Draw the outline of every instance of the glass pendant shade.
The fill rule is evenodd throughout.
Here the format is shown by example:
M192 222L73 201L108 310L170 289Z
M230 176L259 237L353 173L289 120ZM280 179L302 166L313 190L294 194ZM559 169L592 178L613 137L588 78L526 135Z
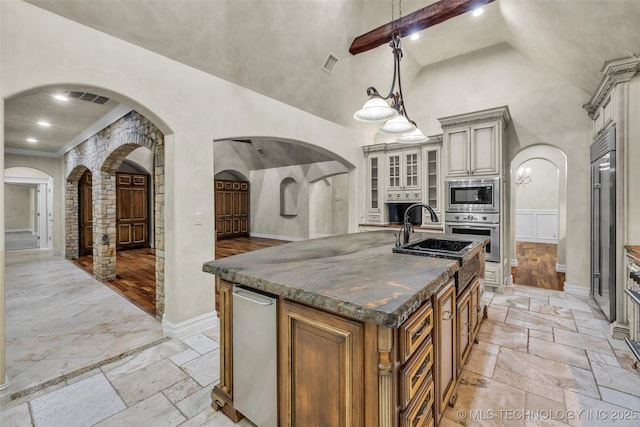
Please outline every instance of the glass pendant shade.
M417 128L411 132L403 134L398 140L399 142L414 143L426 142L430 139L422 133L424 132Z
M402 134L411 132L416 129L416 126L409 122L404 115L398 115L398 116L389 120L380 128L380 132L387 134Z
M363 122L376 122L385 121L395 117L399 114L395 109L391 108L385 100L379 97L372 97L365 103L363 107L354 114L354 119Z

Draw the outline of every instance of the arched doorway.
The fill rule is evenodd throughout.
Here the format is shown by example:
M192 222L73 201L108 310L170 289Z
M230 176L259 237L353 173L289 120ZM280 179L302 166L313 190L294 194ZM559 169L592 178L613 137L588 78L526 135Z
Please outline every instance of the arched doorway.
M511 261L514 283L560 290L564 290L564 274L566 270L566 192L567 184L566 157L562 151L556 147L544 144L538 144L524 149L515 155L511 162Z
M53 204L54 196L52 176L37 169L26 167L13 167L5 169L4 175L5 197L5 250L42 249L53 249Z
M154 248L151 261L145 259L145 264L152 263L156 266L152 279L144 282L145 293L141 294L135 289L123 293L134 300L139 297L144 299L142 306L159 318L164 312L164 205L164 138L162 133L147 119L139 113L132 111L65 154L67 174L67 258L77 258L83 242L86 253L88 244L92 244L92 274L101 281L108 282L117 280L116 266L118 249L150 246ZM86 238L88 231L82 233L78 224L90 214L81 215L83 187L85 195L84 211L90 209L92 239ZM90 172L91 183L82 185L82 177L88 178ZM153 170L151 177L139 171ZM91 198L90 208L86 202L89 193ZM153 300L147 302L147 296Z

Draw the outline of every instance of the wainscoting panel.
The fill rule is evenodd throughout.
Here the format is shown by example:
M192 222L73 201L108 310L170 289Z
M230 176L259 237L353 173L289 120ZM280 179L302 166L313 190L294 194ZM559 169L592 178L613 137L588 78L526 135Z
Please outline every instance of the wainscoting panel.
M516 241L521 241L545 243L558 243L558 214L557 210L551 209L525 210L516 210Z

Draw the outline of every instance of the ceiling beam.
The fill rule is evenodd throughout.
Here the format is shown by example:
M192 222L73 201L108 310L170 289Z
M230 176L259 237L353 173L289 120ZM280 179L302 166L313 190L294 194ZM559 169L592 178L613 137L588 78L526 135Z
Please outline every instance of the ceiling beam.
M350 47L349 52L354 55L370 50L382 45L390 42L394 34L398 32L404 36L424 29L435 25L479 7L495 0L440 0L410 14L388 23L355 38Z

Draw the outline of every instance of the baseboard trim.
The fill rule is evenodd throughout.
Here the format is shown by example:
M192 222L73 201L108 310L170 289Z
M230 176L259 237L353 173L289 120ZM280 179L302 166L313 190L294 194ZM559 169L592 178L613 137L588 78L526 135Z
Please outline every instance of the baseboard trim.
M269 239L277 240L292 241L298 241L307 240L307 239L300 237L289 236L277 235L261 233L257 233L251 232L250 237L264 238Z
M217 313L213 311L179 323L175 324L167 320L163 317L162 323L164 335L173 338L182 338L192 334L200 332L218 326L219 320Z
M511 259L511 267L517 267L518 265L518 260L516 259Z
M556 272L561 272L565 273L566 271L566 265L562 264L560 264L556 263Z
M574 285L573 285L566 282L564 284L564 292L575 295L580 296L586 296L586 297L590 296L590 291L589 287Z
M509 275L505 276L505 285L510 286L508 285L513 285L513 277L512 275Z

